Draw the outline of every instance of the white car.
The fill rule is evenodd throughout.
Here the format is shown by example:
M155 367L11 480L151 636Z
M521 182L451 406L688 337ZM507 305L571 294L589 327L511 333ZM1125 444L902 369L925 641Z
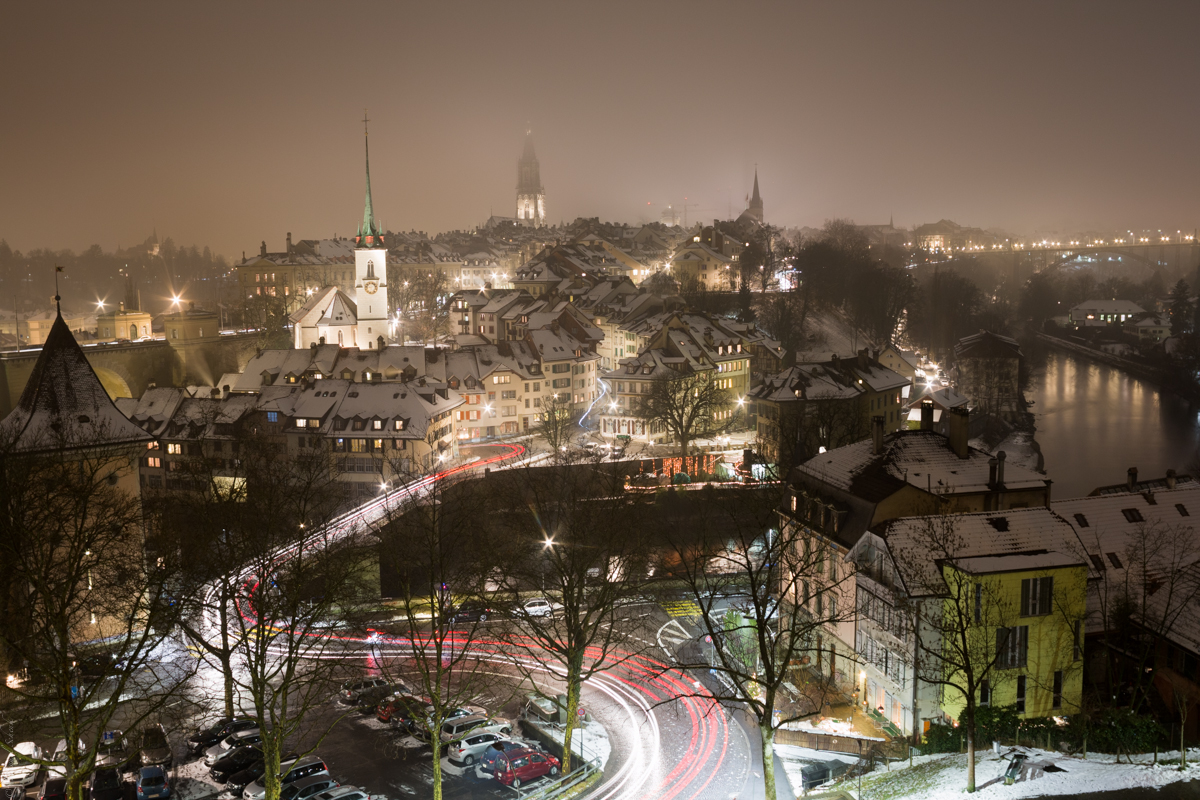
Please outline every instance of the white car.
M234 749L242 745L249 745L261 743L262 736L258 728L252 729L231 734L205 751L205 764L210 767Z
M527 599L521 606L521 613L526 616L533 617L548 617L552 615L554 611L554 605L547 599L543 597Z
M0 773L0 786L7 788L19 787L26 788L35 783L40 767L35 760L43 758L42 749L32 742L24 742L19 744L14 748L15 752L9 754Z
M66 739L60 739L57 744L50 760L57 762L56 766L48 767L47 778L66 778L67 763L69 758L68 745ZM84 751L83 743L78 743L77 748L80 758L82 758Z

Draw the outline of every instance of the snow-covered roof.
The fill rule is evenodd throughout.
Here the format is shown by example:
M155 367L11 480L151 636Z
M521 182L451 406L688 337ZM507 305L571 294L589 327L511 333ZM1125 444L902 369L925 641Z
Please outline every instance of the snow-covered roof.
M0 436L12 451L30 452L148 442L154 437L135 425L118 410L102 385L61 315L57 315L17 405L0 424Z

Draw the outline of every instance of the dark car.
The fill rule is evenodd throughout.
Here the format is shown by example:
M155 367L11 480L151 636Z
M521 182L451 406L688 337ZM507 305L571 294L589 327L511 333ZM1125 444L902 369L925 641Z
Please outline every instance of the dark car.
M426 716L427 701L417 697L408 695L393 695L381 701L377 708L377 720L389 723L407 733L411 733L416 729L418 721Z
M503 784L518 788L522 785L546 776L554 776L558 774L560 766L559 759L549 754L526 748L508 753L496 762L494 777Z
M66 796L66 778L48 778L43 784L37 796L37 800L65 800ZM20 797L24 796L23 790Z
M119 770L112 767L95 770L90 777L88 791L88 800L121 800L124 796L124 788Z
M163 725L155 723L147 726L141 730L139 745L139 758L141 767L160 766L168 770L172 762L172 751Z
M215 761L210 768L210 775L215 782L224 783L235 773L239 772L257 761L262 761L264 757L262 751L259 747L251 745L243 745L235 748L223 757Z
M259 779L265 773L265 761L261 757L245 768L236 772L229 776L225 783L225 790L239 796L245 788ZM295 752L283 756L280 760L281 767L289 765L299 759Z
M201 729L187 739L188 750L195 754L201 754L208 748L214 745L230 734L247 730L257 727L257 722L252 719L240 718L222 718L209 727Z
M376 710L380 702L391 695L406 695L411 693L407 686L397 683L391 683L366 689L359 693L357 700L357 711L366 714Z
M457 624L467 622L483 622L496 615L496 611L488 605L476 602L466 602L446 613L449 624Z

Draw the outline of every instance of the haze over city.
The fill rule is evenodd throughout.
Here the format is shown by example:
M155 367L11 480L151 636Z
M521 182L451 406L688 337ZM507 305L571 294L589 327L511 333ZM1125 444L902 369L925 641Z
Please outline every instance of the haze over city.
M554 222L584 216L627 221L656 220L664 204L696 203L696 219L737 215L758 164L777 225L816 227L832 217L909 226L943 218L1016 233L1113 228L1192 229L1200 215L1194 136L1200 115L1190 96L1198 71L1192 40L1200 9L1191 3L831 4L608 3L584 4L123 4L118 8L82 3L12 4L2 15L11 36L0 57L4 191L0 199L3 234L15 249L128 245L156 229L180 242L202 242L231 258L290 229L313 235L347 234L356 222L362 108L370 108L377 205L387 227L433 231L472 227L511 205L512 167L527 123L535 130Z

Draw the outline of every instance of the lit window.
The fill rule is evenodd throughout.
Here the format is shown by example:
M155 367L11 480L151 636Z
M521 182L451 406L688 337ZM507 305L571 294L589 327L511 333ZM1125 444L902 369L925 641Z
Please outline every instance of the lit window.
M268 422L274 423L278 421L278 412L270 411L266 414Z
M372 426L374 430L383 430L383 421L377 419L372 421Z
M182 454L182 448L181 444L177 443L170 443L167 447L168 454L177 455Z

